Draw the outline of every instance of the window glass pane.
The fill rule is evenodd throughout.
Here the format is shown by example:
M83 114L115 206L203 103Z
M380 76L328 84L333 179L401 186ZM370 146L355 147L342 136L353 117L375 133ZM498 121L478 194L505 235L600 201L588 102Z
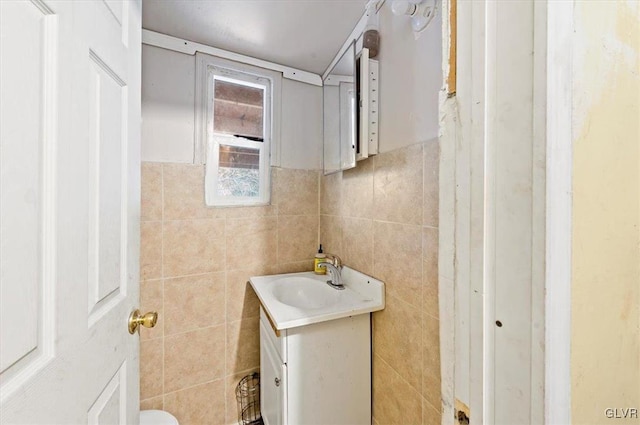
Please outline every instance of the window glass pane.
M215 133L219 133L245 137L255 141L263 141L264 90L262 89L215 79L214 82L214 120L213 129Z
M218 196L248 197L255 197L259 196L259 166L260 150L258 149L233 146L221 144L219 148L218 187Z

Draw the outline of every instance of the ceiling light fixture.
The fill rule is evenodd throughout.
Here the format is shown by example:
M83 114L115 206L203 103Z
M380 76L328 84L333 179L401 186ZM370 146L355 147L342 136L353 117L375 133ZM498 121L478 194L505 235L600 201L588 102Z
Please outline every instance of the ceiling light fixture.
M394 15L399 16L411 16L411 26L417 37L419 33L425 30L436 14L437 4L437 0L394 0L391 4L391 9Z

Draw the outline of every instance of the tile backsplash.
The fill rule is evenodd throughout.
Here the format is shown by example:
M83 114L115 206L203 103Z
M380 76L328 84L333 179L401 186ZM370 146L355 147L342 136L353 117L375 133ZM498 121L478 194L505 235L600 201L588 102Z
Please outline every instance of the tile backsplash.
M204 207L203 167L185 164L144 163L142 168L141 279L142 310L157 310L161 316L156 329L144 329L141 335L141 409L158 408L172 412L182 424L236 424L235 384L245 375L259 368L259 302L247 283L249 276L311 270L319 241L327 252L339 255L345 264L386 282L386 309L373 315L373 412L375 424L441 424L441 407L438 294L438 181L439 143L435 140L383 153L358 163L357 168L323 177L319 171L272 169L272 205L259 207L213 208Z
M164 409L175 415L182 425L195 424L231 424L237 421L234 387L242 377L259 368L259 302L246 282L250 276L311 270L313 266L313 255L318 244L319 212L319 171L273 169L272 205L259 207L209 208L204 205L204 167L187 164L165 163L142 163L141 243L141 308L145 311L154 310L159 312L159 321L155 329L142 329L141 337L141 409Z
M441 403L438 286L438 186L439 142L434 140L422 144L412 145L360 161L356 168L321 178L320 199L320 238L327 251L341 256L345 264L384 281L386 285L386 309L373 315L373 414L375 424L412 424L439 425L441 421Z

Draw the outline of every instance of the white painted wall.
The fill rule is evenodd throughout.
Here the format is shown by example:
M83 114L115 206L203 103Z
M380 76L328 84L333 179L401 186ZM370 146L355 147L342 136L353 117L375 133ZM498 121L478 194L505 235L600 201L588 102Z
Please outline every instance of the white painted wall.
M194 125L195 109L194 105L195 73L195 57L143 44L142 51L142 142L141 153L143 161L192 163L194 154Z
M379 147L380 152L386 152L409 145L427 141L438 137L439 127L438 112L439 92L443 85L441 58L442 54L441 11L427 29L416 40L410 25L410 19L393 15L390 8L391 2L386 2L379 11L380 52L377 58L380 62L380 130Z
M195 56L188 55L143 44L142 73L142 161L192 163L194 155L195 81ZM322 164L321 160L322 138L322 88L283 78L282 91L282 114L280 150L280 166L285 168L308 169L320 169Z
M282 84L281 137L280 166L284 168L305 169L322 169L323 119L323 88L283 78Z
M381 44L380 53L377 58L380 62L380 153L437 138L439 129L438 112L438 95L442 85L441 59L442 55L441 12L417 40L411 28L409 18L393 16L389 4L385 4L378 13ZM142 161L193 163L194 153L194 112L195 56L175 52L143 44L142 87ZM284 78L282 86L282 115L280 164L274 164L287 168L316 169L322 168L322 88Z

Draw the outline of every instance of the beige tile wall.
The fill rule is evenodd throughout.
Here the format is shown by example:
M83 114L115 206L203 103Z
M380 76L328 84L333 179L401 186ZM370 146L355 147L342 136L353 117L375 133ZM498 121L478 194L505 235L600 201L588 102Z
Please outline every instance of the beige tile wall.
M387 309L374 315L374 419L376 424L439 424L441 419L438 302L438 142L433 141L385 153L358 163L358 168L321 178L316 171L273 169L272 206L218 209L203 207L203 167L194 165L143 163L141 278L142 310L157 310L161 316L157 327L141 333L141 409L162 408L177 416L182 425L236 423L236 406L233 392L238 379L259 367L258 301L246 282L251 275L292 272L311 269L320 225L320 239L328 252L340 255L346 264L387 282Z
M441 421L441 406L438 291L438 180L439 146L437 140L381 154L361 162L354 169L321 178L320 199L320 238L327 251L340 255L346 264L386 282L386 309L374 314L373 373L373 411L375 424L412 424L439 425Z
M142 163L141 245L141 307L143 311L156 310L160 317L155 329L141 331L141 409L164 409L175 415L182 425L235 423L237 418L234 389L240 378L259 368L259 306L256 296L246 283L249 276L311 270L318 241L319 215L319 175L318 171L273 169L272 205L263 207L209 208L204 207L203 167L185 164Z

